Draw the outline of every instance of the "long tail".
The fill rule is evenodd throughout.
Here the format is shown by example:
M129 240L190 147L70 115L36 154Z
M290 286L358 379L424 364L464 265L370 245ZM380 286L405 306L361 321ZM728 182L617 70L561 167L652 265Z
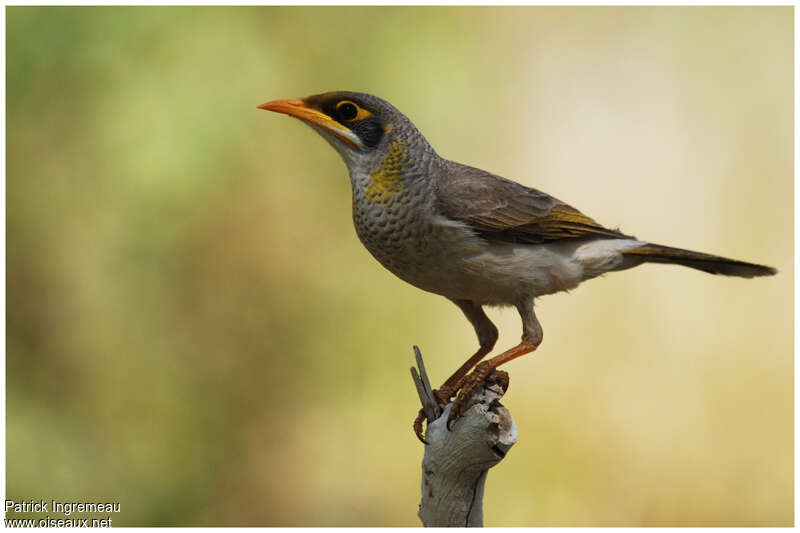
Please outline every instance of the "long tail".
M760 276L767 276L776 274L777 270L771 267L734 260L708 254L653 244L648 243L640 247L624 251L623 255L638 259L642 262L668 263L677 264L710 273L749 278Z

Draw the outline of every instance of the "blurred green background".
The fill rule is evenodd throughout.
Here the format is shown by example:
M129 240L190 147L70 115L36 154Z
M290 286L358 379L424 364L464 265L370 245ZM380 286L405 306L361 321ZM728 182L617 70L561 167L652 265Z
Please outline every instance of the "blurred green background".
M338 8L8 7L7 14L7 498L121 502L114 525L417 525L422 447L410 430L419 404L408 372L414 343L420 345L436 385L477 347L472 328L453 304L395 279L363 250L352 227L346 166L320 137L298 121L255 109L265 101L346 88L381 95L407 114L442 155L553 193L601 222L648 240L776 266L779 276L755 280L717 278L679 267L651 265L604 278L538 302L546 340L536 353L509 364L512 385L505 399L520 429L520 442L488 478L484 508L486 525L792 525L793 516L793 8L563 8ZM498 350L517 343L521 326L514 310L489 311L501 330Z

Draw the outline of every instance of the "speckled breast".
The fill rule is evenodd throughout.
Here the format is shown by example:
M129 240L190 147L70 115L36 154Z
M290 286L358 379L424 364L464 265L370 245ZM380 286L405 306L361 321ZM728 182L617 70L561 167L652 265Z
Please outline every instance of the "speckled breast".
M430 236L432 227L423 210L425 200L420 192L402 191L388 202L372 203L360 194L354 195L353 216L355 228L361 242L380 263L399 277L413 284L419 273L431 267L428 263L434 253L431 247Z
M431 267L431 261L436 252L431 241L432 226L430 220L429 193L420 176L414 173L406 151L406 144L402 141L394 141L390 147L379 168L372 170L368 176L353 177L353 218L356 231L363 244L380 263L400 278L418 286L421 279Z

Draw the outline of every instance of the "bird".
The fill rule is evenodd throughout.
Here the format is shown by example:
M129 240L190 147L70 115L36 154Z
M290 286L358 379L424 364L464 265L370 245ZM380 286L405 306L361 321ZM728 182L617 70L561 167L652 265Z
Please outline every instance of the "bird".
M713 274L750 278L777 274L772 267L651 243L603 226L574 207L546 193L480 169L446 159L438 155L412 121L383 98L360 92L333 91L296 99L273 100L256 107L294 117L309 125L338 152L348 169L352 193L352 216L358 238L379 263L399 278L422 290L446 297L459 308L476 332L479 348L434 393L443 406L455 397L446 424L449 430L458 419L467 400L488 377L499 376L499 366L535 350L543 340L543 330L534 312L534 300L542 296L569 290L592 278L648 263L674 264ZM488 306L515 306L522 323L521 343L482 362L495 346L499 332L483 309ZM417 437L426 444L422 431L422 413L412 424Z

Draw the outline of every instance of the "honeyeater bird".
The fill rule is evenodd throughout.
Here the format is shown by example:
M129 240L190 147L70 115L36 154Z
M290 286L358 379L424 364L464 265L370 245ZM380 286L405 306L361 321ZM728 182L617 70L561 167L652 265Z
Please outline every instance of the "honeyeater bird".
M547 194L490 173L440 157L407 117L382 98L362 93L345 91L324 93L300 99L276 100L260 105L261 109L288 114L305 122L330 143L348 166L352 191L353 221L359 238L371 254L388 270L415 287L446 297L459 307L477 333L480 348L436 391L437 399L444 404L457 395L448 419L448 428L459 416L465 402L496 367L538 348L544 335L534 311L534 298L571 289L584 281L612 271L624 270L647 262L677 264L710 273L748 278L776 274L774 268L651 243L603 226L571 206ZM515 306L522 320L522 339L518 345L480 363L495 345L499 332L483 311L484 306ZM423 441L419 416L414 425L418 437Z

